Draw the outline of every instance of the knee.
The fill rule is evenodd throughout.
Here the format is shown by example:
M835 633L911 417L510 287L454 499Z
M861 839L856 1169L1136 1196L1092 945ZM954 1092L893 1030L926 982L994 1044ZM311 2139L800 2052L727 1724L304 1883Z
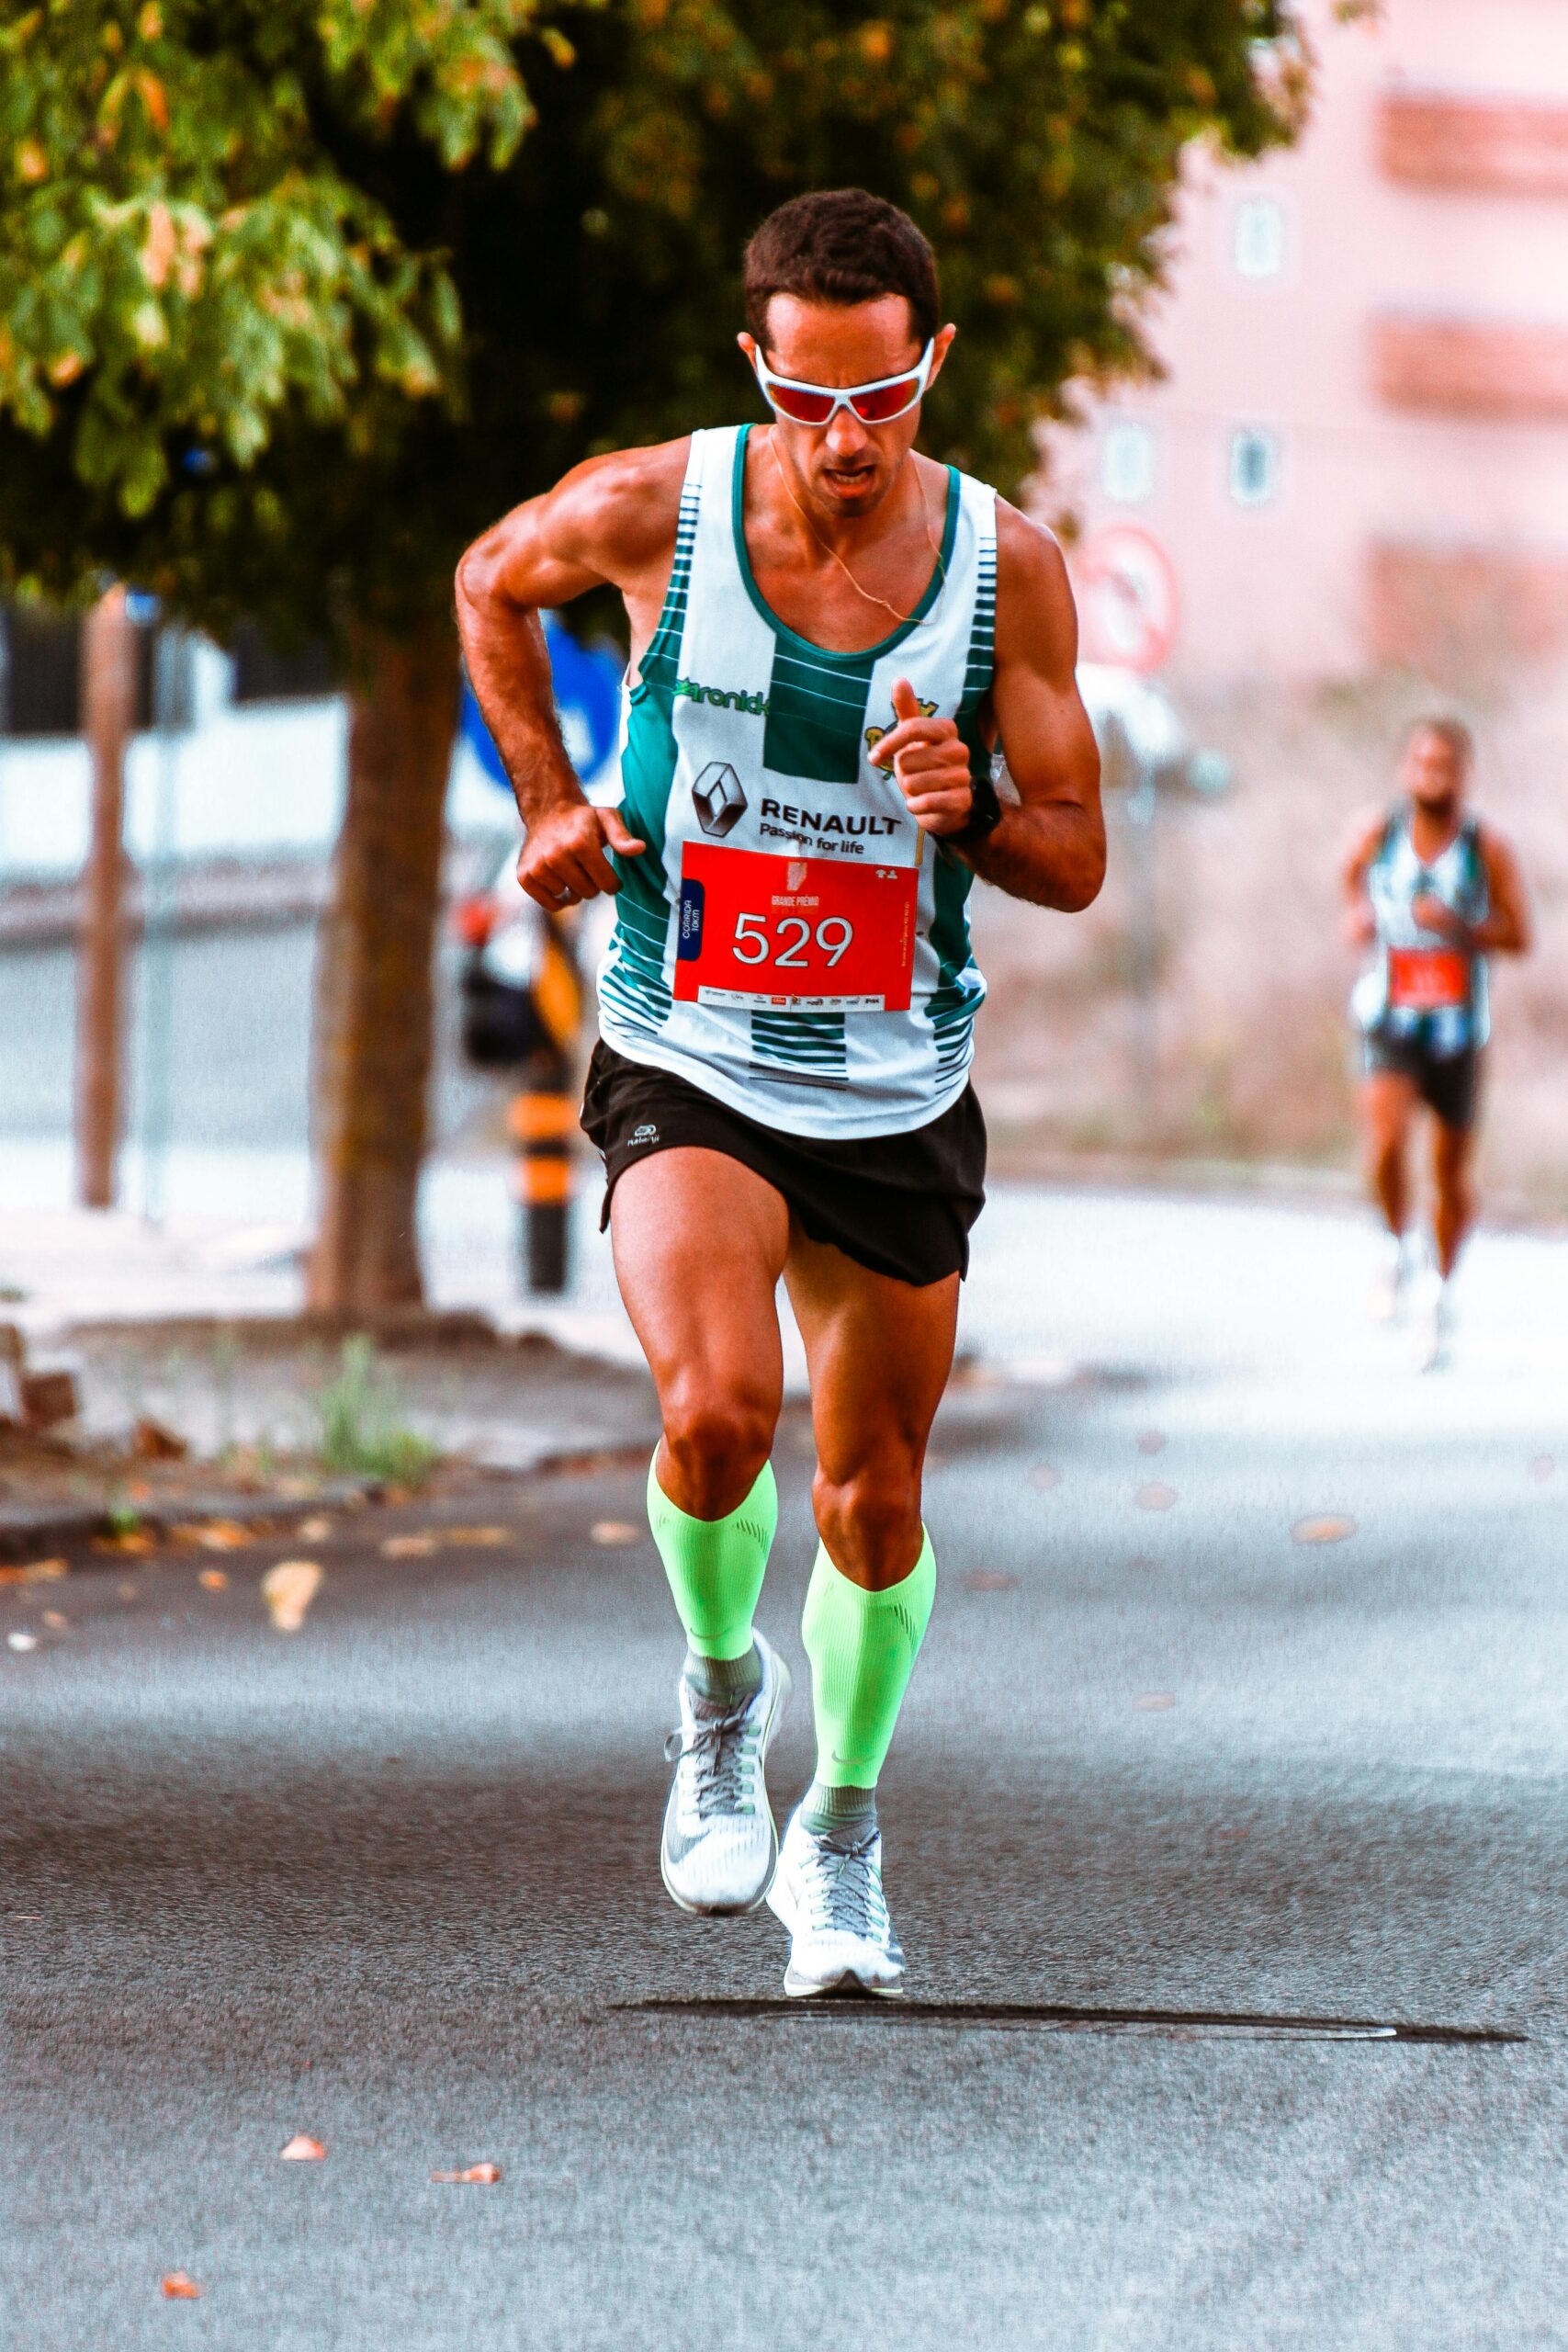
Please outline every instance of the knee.
M777 1410L766 1400L737 1391L715 1394L679 1394L668 1402L663 1415L665 1453L673 1476L671 1499L695 1517L720 1518L738 1507L750 1489L770 1455Z
M900 1581L918 1556L921 1537L919 1476L914 1458L899 1450L857 1464L838 1476L819 1468L815 1483L814 1500L818 1529L835 1566L873 1591Z

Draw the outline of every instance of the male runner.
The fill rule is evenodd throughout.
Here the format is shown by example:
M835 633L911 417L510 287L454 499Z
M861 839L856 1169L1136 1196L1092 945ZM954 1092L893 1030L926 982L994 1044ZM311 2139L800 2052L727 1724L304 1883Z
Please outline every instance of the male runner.
M986 1134L967 1075L983 982L971 956L964 904L975 872L1040 906L1077 910L1095 898L1105 865L1095 743L1075 684L1076 616L1056 543L983 485L915 453L921 401L951 347L930 246L905 214L859 190L801 197L764 221L746 254L747 332L738 338L773 418L590 460L477 541L458 570L458 608L471 680L514 785L527 838L518 869L525 890L547 908L618 891L616 929L598 981L601 1037L588 1078L583 1125L605 1158L616 1277L658 1387L664 1432L649 1476L649 1518L688 1641L660 1862L672 1898L691 1912L743 1911L767 1896L792 1935L786 1989L896 1991L904 1967L883 1894L874 1791L933 1600L934 1560L919 1511L923 1452L950 1367L968 1230L982 1204ZM790 1689L785 1668L752 1622L777 1517L770 1452L783 1392L775 1286L784 1279L806 1345L813 1398L818 1550L805 1608L818 1747L817 1774L779 1846L762 1763ZM609 581L625 597L632 652L620 810L586 805L555 722L539 612ZM988 748L999 734L1018 798L998 799Z
M1434 1116L1434 1259L1417 1303L1419 1359L1429 1369L1441 1359L1448 1326L1448 1283L1475 1209L1470 1173L1481 1055L1490 1034L1485 956L1528 950L1529 915L1514 853L1494 830L1466 811L1465 796L1474 755L1470 731L1456 719L1426 718L1407 737L1400 768L1403 799L1358 820L1343 873L1348 938L1375 954L1352 993L1352 1013L1363 1038L1362 1114L1368 1140L1371 1182L1388 1227L1388 1253L1373 1303L1383 1320L1396 1316L1408 1273L1406 1142L1418 1102Z

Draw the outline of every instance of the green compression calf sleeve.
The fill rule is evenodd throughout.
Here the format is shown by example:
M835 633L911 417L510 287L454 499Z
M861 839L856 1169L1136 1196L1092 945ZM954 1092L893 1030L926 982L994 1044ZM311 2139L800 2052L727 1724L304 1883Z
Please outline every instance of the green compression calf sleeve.
M648 1481L649 1521L691 1649L699 1657L728 1661L744 1657L751 1648L753 1617L777 1521L777 1492L771 1463L765 1463L748 1496L728 1516L711 1521L692 1517L670 1500L658 1482L656 1453Z
M932 1608L936 1567L930 1540L922 1529L922 1548L913 1569L898 1585L873 1593L854 1585L835 1567L824 1545L819 1547L807 1592L803 1621L803 1639L811 1664L818 1757L816 1781L823 1786L875 1787Z

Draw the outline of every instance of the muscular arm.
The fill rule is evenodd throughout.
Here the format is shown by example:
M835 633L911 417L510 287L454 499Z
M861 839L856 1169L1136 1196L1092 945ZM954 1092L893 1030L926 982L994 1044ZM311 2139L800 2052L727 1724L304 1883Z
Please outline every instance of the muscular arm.
M1468 933L1472 946L1489 953L1527 954L1532 944L1530 912L1520 869L1511 847L1487 827L1481 834L1481 848L1487 873L1490 903L1488 915Z
M998 601L993 713L1021 805L1005 807L1001 822L976 851L963 853L982 876L1013 896L1057 910L1077 912L1093 902L1105 877L1106 848L1097 744L1076 684L1077 620L1064 561L1054 537L1005 503L998 502Z
M1341 869L1341 886L1345 936L1351 945L1367 947L1376 935L1376 920L1366 888L1367 876L1387 822L1386 811L1363 809L1354 821Z
M560 736L540 614L606 582L621 590L632 617L635 640L645 643L670 574L687 444L682 442L592 459L574 470L551 491L514 510L468 548L457 569L456 593L458 625L473 689L511 780L527 836L517 871L523 887L539 904L554 909L618 887L604 844L630 856L642 850L614 810L596 811L586 802Z
M907 680L895 684L892 701L899 723L879 741L871 758L893 769L917 823L949 844L983 876L1013 896L1061 910L1078 911L1094 900L1104 876L1106 854L1097 744L1076 684L1077 620L1066 571L1055 540L1016 511L998 503L998 633L991 711L1020 798L984 842L974 846L958 839L973 808L969 755L952 718L925 717Z

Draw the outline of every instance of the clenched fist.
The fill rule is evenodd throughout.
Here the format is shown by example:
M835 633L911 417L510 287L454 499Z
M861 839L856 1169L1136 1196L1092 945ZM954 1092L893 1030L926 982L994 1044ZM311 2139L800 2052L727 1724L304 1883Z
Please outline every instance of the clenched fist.
M570 803L537 819L530 827L517 866L517 880L526 895L546 910L555 911L604 893L615 894L620 887L606 853L606 844L622 856L642 855L646 844L630 834L616 808L596 808L586 802Z
M953 718L925 716L910 682L901 678L893 686L892 700L897 724L878 741L870 756L874 763L891 768L916 824L935 836L959 832L969 820L974 798L969 750L960 738Z

